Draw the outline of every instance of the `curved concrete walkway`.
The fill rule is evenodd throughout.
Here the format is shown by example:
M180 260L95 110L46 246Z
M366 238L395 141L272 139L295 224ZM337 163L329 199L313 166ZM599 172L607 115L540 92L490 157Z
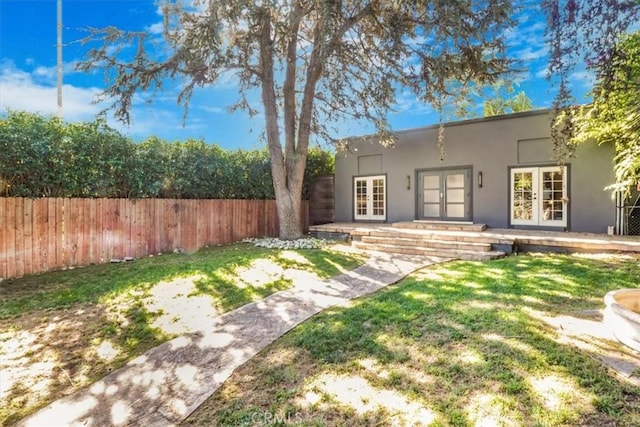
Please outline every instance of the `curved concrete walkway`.
M437 257L414 257L376 253L363 266L326 281L303 280L291 289L282 291L218 317L208 330L181 336L152 349L90 386L52 403L38 412L20 422L18 426L104 426L108 425L167 426L179 424L220 387L232 373L266 346L303 321L329 307L344 304L354 298L369 294L398 281L417 269L450 259Z

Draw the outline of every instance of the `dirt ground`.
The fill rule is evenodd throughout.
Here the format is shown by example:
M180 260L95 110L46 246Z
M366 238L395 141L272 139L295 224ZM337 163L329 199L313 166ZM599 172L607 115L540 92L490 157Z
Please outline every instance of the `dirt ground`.
M17 318L0 320L0 397L4 404L0 409L0 424L10 424L45 402L64 396L102 377L123 365L132 353L139 354L173 336L199 329L212 322L218 314L212 298L196 293L194 283L200 278L195 276L159 283L145 293L129 292L110 301L108 305L88 304L67 309L37 311Z
M111 363L117 358L117 352L102 342L98 342L105 315L105 308L97 305L88 305L70 310L40 311L14 319L0 321L0 370L2 377L0 384L0 395L7 406L4 423L18 421L11 416L52 396L63 396L88 383L93 379L105 375L112 367Z

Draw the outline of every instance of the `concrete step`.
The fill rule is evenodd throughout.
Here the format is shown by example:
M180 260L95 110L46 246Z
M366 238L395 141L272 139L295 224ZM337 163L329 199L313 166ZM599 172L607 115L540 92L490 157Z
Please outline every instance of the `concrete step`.
M485 224L479 224L459 222L443 222L421 221L404 221L402 222L393 223L392 226L396 228L416 229L429 230L437 230L460 231L468 231L479 232L487 228Z
M361 240L363 236L411 238L419 234L422 239L451 240L462 242L491 243L493 248L505 251L509 254L515 248L522 252L533 251L595 252L625 252L640 253L640 239L636 236L611 236L599 234L505 229L490 228L480 231L417 228L421 223L412 223L380 224L339 223L310 227L311 232L321 236L331 238L335 237L346 238L350 236L354 241ZM468 228L469 224L462 224L461 228Z
M471 232L435 230L400 229L389 228L385 229L360 229L354 230L350 233L356 241L366 236L394 238L403 238L427 240L433 239L434 240L464 242L510 245L514 244L513 238L488 235L477 232Z
M500 251L474 251L464 250L444 249L415 246L403 246L387 244L369 243L361 241L352 241L353 246L363 250L414 255L436 256L441 257L465 260L484 261L504 257L506 254Z
M378 236L369 236L361 236L361 242L376 244L384 244L400 246L409 246L426 247L438 249L466 250L471 251L487 252L491 250L491 243L483 242L465 242L452 239L446 240L441 240L434 238L423 238L419 234L412 237Z

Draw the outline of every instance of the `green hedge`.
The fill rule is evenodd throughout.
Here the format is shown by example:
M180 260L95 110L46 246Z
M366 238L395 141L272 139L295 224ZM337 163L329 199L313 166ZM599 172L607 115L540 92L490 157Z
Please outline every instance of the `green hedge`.
M154 136L140 143L135 142L111 128L101 118L92 122L66 123L58 119L25 112L11 111L0 120L0 197L113 197L136 198L153 197L170 198L235 199L274 199L269 157L267 150L225 150L218 146L198 140L168 142ZM315 175L333 173L334 159L330 153L315 147L309 150L303 198L308 198L309 184Z

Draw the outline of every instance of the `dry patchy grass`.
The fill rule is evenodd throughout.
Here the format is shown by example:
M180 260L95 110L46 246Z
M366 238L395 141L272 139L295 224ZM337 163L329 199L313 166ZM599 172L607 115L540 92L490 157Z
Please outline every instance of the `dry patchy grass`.
M0 286L0 400L0 424L11 424L49 402L79 389L115 370L137 355L177 335L207 328L219 314L291 286L300 273L325 278L354 267L363 261L363 257L353 252L340 250L340 246L319 250L277 251L257 248L244 244L207 249L194 254L175 254L141 260L125 264L93 266L71 271L55 272L3 282Z

